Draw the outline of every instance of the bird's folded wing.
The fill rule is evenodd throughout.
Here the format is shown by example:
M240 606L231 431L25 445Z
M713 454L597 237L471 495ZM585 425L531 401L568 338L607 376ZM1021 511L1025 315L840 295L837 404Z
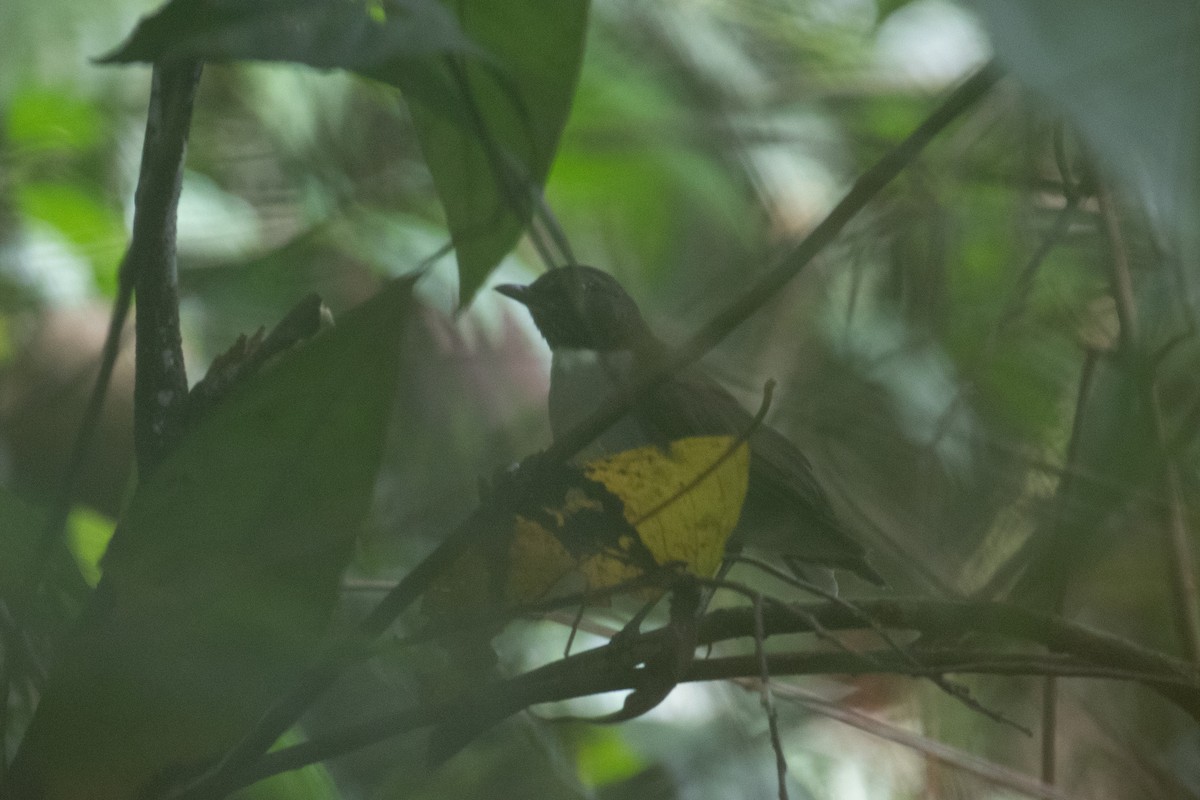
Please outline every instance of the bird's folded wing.
M753 417L726 390L710 378L694 370L673 376L656 387L638 410L638 417L649 421L658 434L668 441L690 435L748 435L752 453L750 487L739 533L747 539L746 543L805 561L850 569L875 584L882 581L867 562L865 548L850 536L840 524L806 457L790 440L769 426L753 424Z

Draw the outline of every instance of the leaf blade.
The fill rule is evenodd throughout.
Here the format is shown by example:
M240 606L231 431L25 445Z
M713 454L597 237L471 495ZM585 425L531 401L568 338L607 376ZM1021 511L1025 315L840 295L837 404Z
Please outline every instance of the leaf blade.
M367 510L398 370L400 339L410 304L410 282L397 282L345 318L342 325L283 355L274 366L248 380L190 430L176 450L140 485L105 557L105 575L80 627L65 645L8 778L11 796L86 797L102 800L138 796L158 775L212 758L234 742L301 671L320 643L358 527Z

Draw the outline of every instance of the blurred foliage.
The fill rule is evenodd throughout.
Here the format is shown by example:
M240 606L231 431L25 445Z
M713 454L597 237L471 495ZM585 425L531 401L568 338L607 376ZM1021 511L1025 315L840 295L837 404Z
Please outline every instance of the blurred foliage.
M780 382L770 421L802 445L840 512L870 546L895 591L956 597L979 593L1060 604L1066 616L1178 654L1168 521L1173 504L1196 547L1200 404L1195 336L1200 175L1200 13L1190 0L1080 4L936 0L572 2L549 14L544 3L345 3L337 37L309 28L307 41L270 36L272 5L219 4L223 14L199 20L178 0L118 50L151 0L12 0L0 11L0 389L0 571L6 594L17 581L57 485L104 335L96 307L111 298L131 216L150 70L91 61L109 52L131 61L183 46L231 62L206 66L191 136L178 228L185 341L192 379L239 335L273 324L307 292L318 291L337 314L374 294L385 278L426 269L401 350L401 375L373 510L345 584L340 623L357 620L391 581L411 568L477 501L477 479L546 445L547 356L523 312L483 289L493 281L532 278L552 235L519 176L539 184L576 257L617 274L670 342L693 332L809 230L862 172L921 121L949 86L994 52L1012 78L926 150L811 267L708 356L705 366L753 407L766 377ZM773 759L756 693L725 685L681 687L649 717L611 729L513 719L431 774L415 735L383 743L329 765L344 797L534 796L619 798L765 796L774 792ZM1059 782L1068 794L1103 798L1200 796L1196 726L1134 686L1061 681ZM1013 791L835 721L800 699L780 699L793 797L1011 796ZM1038 774L1038 745L911 680L885 677L785 681L1026 774ZM312 709L305 729L311 735L417 702L445 668L438 656L385 647ZM119 370L81 500L111 519L129 498L131 372ZM567 634L562 625L523 624L500 637L496 669L515 672L559 657ZM976 679L969 684L982 702L1036 729L1039 681ZM82 603L84 583L64 549L53 584L69 588L45 607L34 645L53 641ZM29 692L12 687L8 752L29 715ZM1132 315L1115 300L1113 264L1123 252L1132 289ZM77 514L76 544L100 540L112 523ZM440 33L423 39L402 24L413 14ZM742 566L731 577L783 592ZM596 713L582 701L538 715ZM1161 477L1164 458L1178 471L1176 495ZM481 114L496 140L487 147L471 114ZM846 578L846 597L868 591ZM535 236L516 239L532 216Z

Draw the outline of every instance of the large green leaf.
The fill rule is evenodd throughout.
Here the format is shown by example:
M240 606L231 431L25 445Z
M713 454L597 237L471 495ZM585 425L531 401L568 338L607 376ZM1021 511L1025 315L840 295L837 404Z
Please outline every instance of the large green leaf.
M154 62L171 59L193 59L215 63L243 60L293 62L323 69L345 69L391 84L440 113L455 116L455 124L468 125L459 97L441 61L446 55L484 57L483 53L463 32L453 14L436 0L241 0L171 0L157 12L143 19L123 45L101 59L102 63Z
M143 19L126 42L101 60L111 63L152 62L168 58L188 58L211 61L256 60L297 62L320 68L337 68L361 71L375 69L399 59L419 59L451 53L479 52L462 33L454 17L436 0L389 0L385 3L356 0L171 0L161 10Z
M471 297L494 267L514 245L532 215L533 197L545 183L573 97L581 65L589 0L453 0L261 0L252 4L235 0L174 0L142 21L126 43L104 59L109 62L155 61L167 58L193 58L210 61L251 60L293 61L317 67L347 69L400 88L412 104L419 138L442 203L458 255L462 294Z
M456 63L455 88L467 87L469 127L457 123L458 115L445 114L438 107L420 103L413 110L421 143L447 216L458 258L462 295L469 300L501 258L511 249L531 217L533 193L541 190L550 169L571 105L580 72L589 0L455 0L460 22L467 34L487 51L493 60Z
M0 546L3 550L3 556L0 560L0 592L7 596L18 589L26 579L26 573L31 566L40 531L44 526L42 515L8 491L0 486Z
M88 587L74 559L62 542L56 542L46 554L39 553L45 533L46 519L44 514L0 486L0 596L11 610L21 611L20 624L27 642L31 644L57 640L67 628L84 603ZM35 570L39 572L39 590L35 603L27 594L31 587L30 581ZM28 666L15 659L4 666ZM20 677L10 672L9 679Z
M1094 0L1088 3L1043 2L1039 0L973 0L994 40L998 55L1020 80L1042 94L1056 111L1063 112L1110 171L1141 197L1166 240L1183 251L1184 261L1192 261L1200 250L1200 235L1194 222L1200 207L1200 82L1194 78L1200 71L1200 6L1192 0L1150 0L1134 3L1123 0ZM1191 273L1187 276L1193 299L1200 296L1200 282Z
M105 556L103 580L82 622L54 665L50 682L11 771L8 796L116 800L137 796L155 776L214 757L236 740L301 671L320 644L359 527L369 505L396 378L402 328L408 313L411 283L396 283L327 332L290 352L245 383L196 423L173 453L138 488Z

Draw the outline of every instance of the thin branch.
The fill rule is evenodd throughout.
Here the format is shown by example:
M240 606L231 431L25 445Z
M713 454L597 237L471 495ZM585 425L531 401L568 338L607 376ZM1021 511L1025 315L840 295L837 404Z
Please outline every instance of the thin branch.
M1041 740L1040 744L1041 760L1041 780L1047 785L1053 786L1056 782L1057 762L1057 738L1058 682L1055 676L1047 676L1043 682Z
M1012 604L929 600L868 600L856 602L857 613L833 604L801 604L794 607L803 609L828 630L858 629L863 626L860 614L867 614L883 626L930 634L937 638L950 638L983 631L1045 646L1055 652L1136 674L1163 677L1141 681L1200 721L1200 673L1189 663L1137 645L1114 636L1090 630L1062 619ZM722 609L709 614L702 625L698 642L703 645L744 634L753 627L745 609ZM799 615L768 608L766 624L773 633L808 632Z
M1046 676L1043 681L1043 692L1041 701L1040 756L1042 780L1050 785L1054 785L1057 768L1058 714L1058 686L1056 676ZM1066 456L1068 469L1077 466L1086 407L1096 373L1096 368L1100 355L1095 349L1088 349L1085 354L1072 419L1072 427ZM1070 471L1064 473L1056 489L1054 503L1055 513L1049 524L1049 529L1043 532L1040 528L1034 531L1034 555L1030 557L1038 564L1048 562L1051 538L1060 539L1062 522L1068 512L1066 501L1076 481L1076 476ZM1059 577L1045 583L1052 587L1051 609L1056 613L1061 613L1066 589L1066 578ZM1036 552L1040 545L1042 553Z
M913 750L928 758L950 767L973 775L998 786L1041 800L1066 800L1066 796L1060 791L1011 768L989 761L962 750L886 722L864 713L828 700L793 684L776 685L776 697L799 703L809 710L857 729L871 735Z
M1038 272L1051 251L1058 245L1069 229L1078 208L1078 196L1073 192L1067 195L1065 205L1058 211L1050 228L1028 259L994 325L989 337L989 344L994 347L1002 335L1019 317L1027 304L1033 289Z
M1103 184L1096 193L1105 231L1110 247L1110 288L1119 322L1118 348L1121 353L1132 353L1132 346L1138 341L1138 321L1128 254L1121 232L1117 211L1110 190Z
M98 371L73 444L58 495L51 507L39 540L34 561L28 575L28 587L22 594L29 603L39 590L55 547L61 541L77 489L99 422L115 365L120 353L121 335L127 319L132 297L133 284L126 256L120 268L117 294L114 300Z
M1178 634L1189 659L1200 665L1200 596L1195 577L1195 556L1187 527L1181 479L1167 437L1156 380L1153 375L1146 386L1148 411L1162 470L1167 497L1166 551L1169 555L1167 567L1172 592L1174 619ZM1128 251L1122 234L1120 220L1110 190L1105 186L1101 186L1098 197L1105 232L1109 241L1112 292L1120 322L1120 345L1122 352L1130 354L1135 343L1140 340Z
M1154 679L1158 676L1102 665L1093 665L1071 657L984 651L927 653L923 664L914 665L886 650L872 654L874 665L870 667L843 652L796 652L768 654L768 667L775 676L820 675L836 674L855 676L871 674L883 674L917 678L946 673L1006 676L1051 676L1134 681ZM698 662L685 679L691 682L704 682L750 678L758 667L757 655L740 655L708 659Z
M1053 513L1030 534L1017 553L995 571L984 586L974 594L974 599L990 599L1011 588L1011 583L1023 568L1026 572L1050 561L1047 556L1061 537L1058 530L1065 513L1067 498L1077 481L1089 479L1087 473L1079 467L1079 452L1088 401L1096 375L1096 367L1101 355L1095 349L1087 349L1085 353L1078 383L1064 465L1059 471L1059 481L1055 491ZM1066 576L1061 569L1041 582L1038 590L1050 598L1049 606L1060 607ZM1112 485L1114 492L1122 487Z
M788 796L786 780L788 768L779 730L778 715L772 692L770 668L765 646L766 633L763 621L763 597L761 593L755 593L753 600L755 656L758 663L758 678L761 704L767 718L770 738L775 757L779 800L788 800Z
M901 646L876 620L860 611L853 603L810 583L787 575L770 564L751 557L737 556L738 560L750 564L776 579L811 593L858 616L867 627L895 654L917 665L916 660L908 648ZM932 675L928 678L939 690L968 708L996 722L1007 725L1027 736L1032 734L1027 728L1009 719L999 712L985 706L973 697L965 686L951 682L942 675ZM817 628L814 633L829 635L822 630ZM847 649L839 640L839 647Z

